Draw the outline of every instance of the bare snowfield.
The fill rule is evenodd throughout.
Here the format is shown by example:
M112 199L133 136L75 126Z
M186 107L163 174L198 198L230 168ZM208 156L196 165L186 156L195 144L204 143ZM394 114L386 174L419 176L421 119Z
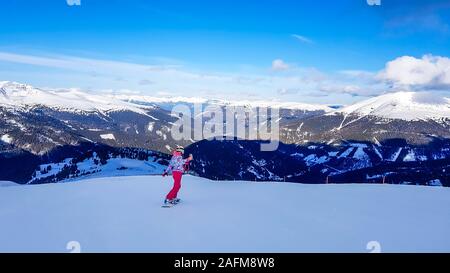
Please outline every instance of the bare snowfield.
M450 188L429 187L398 185L312 185L285 183L237 182L217 182L185 175L180 195L182 203L172 208L161 208L162 200L172 184L171 178L156 176L133 176L89 179L77 182L9 187L0 187L0 252L68 252L67 245L79 244L81 252L369 252L366 245L379 245L381 252L450 252Z

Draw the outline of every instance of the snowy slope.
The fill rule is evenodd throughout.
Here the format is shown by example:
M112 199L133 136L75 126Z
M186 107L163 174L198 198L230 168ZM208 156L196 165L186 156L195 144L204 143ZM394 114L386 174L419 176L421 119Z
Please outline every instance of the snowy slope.
M19 184L15 183L16 182L6 181L1 181L0 179L0 187L6 187L15 186L19 186Z
M104 96L91 94L75 89L49 90L45 89L35 88L29 85L6 81L0 81L0 106L14 107L18 107L42 105L63 110L88 111L114 111L127 110L145 114L144 110L137 106L123 101Z
M100 158L94 155L94 157L88 158L80 162L73 163L71 158L68 158L59 163L42 164L38 168L35 175L27 184L35 184L38 180L53 177L51 176L56 176L61 173L66 166L76 166L78 171L76 176L72 175L64 178L63 182L86 179L87 177L91 178L93 177L98 178L100 177L144 175L155 174L162 174L166 170L167 166L163 165L153 158L149 158L147 161L143 160L117 157L118 158L109 158L104 164L100 163ZM46 181L49 182L61 182L61 180L55 180Z
M183 203L171 209L164 209L160 207L163 196L171 186L171 179L158 176L136 176L128 177L98 178L81 182L0 188L0 252L18 251L45 252L68 252L66 245L74 240L80 244L82 252L116 251L133 252L245 252L340 252L344 251L367 252L367 244L372 241L379 242L382 252L450 251L450 188L389 185L310 185L283 183L218 182L189 176L184 177L181 193Z
M365 100L343 108L336 113L364 115L370 115L385 118L408 120L424 120L446 118L450 118L450 98L441 97L441 96L429 93L411 92L399 92L395 93L390 93Z

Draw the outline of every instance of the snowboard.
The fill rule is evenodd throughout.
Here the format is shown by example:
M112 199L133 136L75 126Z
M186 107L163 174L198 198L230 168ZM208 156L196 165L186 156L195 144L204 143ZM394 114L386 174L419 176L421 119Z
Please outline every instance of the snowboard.
M168 204L163 203L162 208L170 208L180 203L181 200L179 198L176 202L172 203L166 203Z

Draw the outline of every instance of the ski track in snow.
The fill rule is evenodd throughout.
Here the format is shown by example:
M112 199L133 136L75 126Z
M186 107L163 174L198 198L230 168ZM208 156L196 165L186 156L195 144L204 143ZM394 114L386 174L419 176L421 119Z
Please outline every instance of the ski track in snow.
M114 134L109 133L107 134L101 134L100 137L105 140L116 140Z
M390 160L390 161L394 162L397 161L397 160L403 149L401 146L392 156Z
M366 246L369 241L380 242L382 252L450 252L450 247L450 192L450 188L395 185L332 185L314 185L267 182L216 182L192 176L184 176L180 195L182 203L171 209L161 208L163 198L172 185L172 178L157 176L137 176L133 177L113 177L90 179L77 182L0 188L0 252L68 252L66 246L69 241L80 242L81 252L368 252Z
M372 145L375 152L381 160L383 160L383 156L382 155L379 151L375 146L376 145Z

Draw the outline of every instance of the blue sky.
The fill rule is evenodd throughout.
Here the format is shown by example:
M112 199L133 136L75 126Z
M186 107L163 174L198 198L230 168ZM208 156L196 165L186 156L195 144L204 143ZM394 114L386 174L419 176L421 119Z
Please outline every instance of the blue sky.
M369 6L366 0L315 1L259 0L236 1L228 0L205 1L185 0L144 1L132 0L81 0L79 5L68 5L66 0L13 0L2 2L0 21L0 80L13 80L43 87L77 87L97 92L134 93L149 95L196 96L231 99L255 99L347 104L373 95L400 90L427 91L448 93L450 82L449 62L450 50L450 0L425 1L381 0L381 6Z

